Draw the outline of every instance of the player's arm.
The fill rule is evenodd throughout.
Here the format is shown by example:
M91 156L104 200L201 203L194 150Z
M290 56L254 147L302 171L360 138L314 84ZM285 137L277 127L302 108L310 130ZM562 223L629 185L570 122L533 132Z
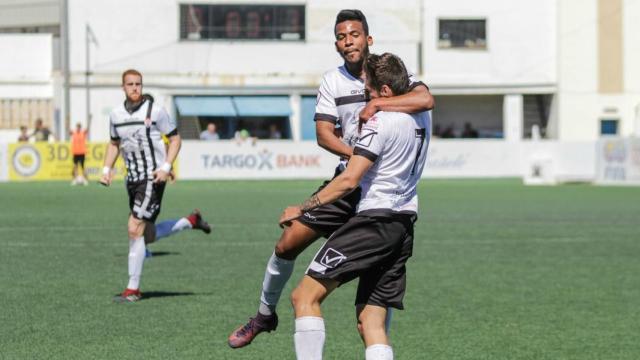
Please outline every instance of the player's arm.
M314 209L323 205L332 203L348 194L358 187L361 179L374 163L369 157L358 155L352 156L345 170L320 191L304 201L301 205L288 207L281 216L279 222L280 226L288 226L292 220L299 218L305 212Z
M166 182L171 176L171 172L173 165L173 163L177 157L178 154L181 147L181 137L176 131L175 133L167 135L169 142L167 148L167 156L164 164L161 165L154 173L154 182L157 183L162 182Z
M416 83L412 90L405 94L391 97L382 97L371 99L360 113L360 121L366 122L370 118L378 111L397 112L401 112L411 114L430 110L434 108L435 104L435 100L425 84L421 83Z
M109 186L112 181L112 168L115 163L119 153L119 140L114 140L112 139L108 145L105 157L103 171L100 181L101 185Z
M343 158L348 159L352 154L352 149L341 141L340 136L336 131L336 124L339 120L339 116L335 99L335 92L332 88L331 83L327 76L324 76L319 87L317 97L314 119L316 123L316 136L318 145L328 151Z
M336 128L334 123L327 121L320 121L316 120L316 132L318 145L330 152L343 158L349 159L352 154L352 148L342 142L336 133Z

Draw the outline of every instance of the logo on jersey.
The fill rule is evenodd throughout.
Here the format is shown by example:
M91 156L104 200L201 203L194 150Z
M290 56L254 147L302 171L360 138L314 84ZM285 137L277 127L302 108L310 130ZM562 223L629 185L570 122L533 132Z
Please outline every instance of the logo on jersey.
M378 134L376 131L369 130L368 132L361 135L359 139L358 140L356 145L363 147L370 147L374 137ZM363 133L364 131L368 129L364 129L363 128Z
M377 129L379 125L378 118L375 116L373 116L367 121L363 123L363 129Z
M328 248L325 252L321 259L320 263L325 266L329 268L334 268L347 259L347 257L332 248Z
M39 152L33 147L29 145L19 147L15 152L12 159L12 163L15 170L18 174L25 177L29 177L34 175L39 169L41 164L41 160Z

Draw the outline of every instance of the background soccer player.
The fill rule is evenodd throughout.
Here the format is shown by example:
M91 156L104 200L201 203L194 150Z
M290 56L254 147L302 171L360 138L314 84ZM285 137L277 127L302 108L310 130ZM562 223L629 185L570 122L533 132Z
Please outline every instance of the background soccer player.
M86 141L88 136L88 129L82 129L81 123L76 123L76 130L70 130L71 150L73 156L72 185L77 185L79 184L88 185L88 181L86 177L85 164L84 166L87 149Z
M181 144L181 140L176 127L164 108L154 105L152 96L142 94L142 74L132 69L124 72L122 76L122 84L126 97L125 102L113 110L110 115L110 129L111 141L108 146L104 163L103 175L100 182L107 186L112 182L112 168L121 150L127 170L126 184L129 197L129 206L131 211L128 222L129 250L128 262L129 282L122 294L113 299L117 302L132 302L140 300L141 296L139 286L145 255L145 243L150 243L159 238L165 237L186 229L200 229L206 233L210 233L210 227L201 217L200 213L196 210L188 216L177 220L169 220L153 225L159 213L166 183L170 176L172 165L178 154ZM170 140L166 150L162 139L163 133Z
M398 112L379 112L364 125L346 169L324 188L301 205L287 208L281 217L281 224L288 224L305 213L341 198L361 185L362 197L357 207L357 214L333 234L316 255L306 274L292 294L292 302L296 315L294 342L298 359L321 360L325 336L324 323L319 305L335 288L356 278L360 279L357 293L356 306L359 330L366 347L366 359L393 360L393 352L386 333L385 320L388 307L402 309L406 280L405 264L412 252L414 223L417 216L418 201L416 188L426 160L430 134L430 115L426 112L411 115ZM387 97L406 93L409 87L409 79L402 61L394 55L386 53L382 55L369 55L365 64L367 87L373 97Z
M365 93L363 62L369 51L369 46L373 44L373 39L370 35L366 18L360 10L341 10L337 16L334 30L336 50L344 60L344 65L329 71L324 75L319 89L315 116L318 145L342 158L334 176L341 172L352 155L352 148L357 138L358 118L360 114L365 120L379 110L415 113L430 110L434 106L434 101L426 86L419 82L413 82L407 93L392 98L376 99L368 102ZM259 333L276 329L278 320L275 309L283 289L291 275L296 257L320 236L329 236L355 214L355 207L360 198L360 191L357 189L344 198L307 212L284 230L267 265L264 277L263 286L257 315L246 324L233 331L229 337L229 345L234 348L248 345ZM343 137L336 135L338 126ZM327 180L320 188L326 185Z

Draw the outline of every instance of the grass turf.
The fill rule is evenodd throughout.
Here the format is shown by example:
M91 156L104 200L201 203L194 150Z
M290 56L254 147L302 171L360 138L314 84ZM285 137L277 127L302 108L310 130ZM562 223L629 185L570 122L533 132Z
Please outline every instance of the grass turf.
M251 346L234 351L225 344L228 333L256 312L264 267L281 232L275 222L284 206L300 202L319 184L315 181L215 182L182 182L168 188L160 219L181 217L197 206L215 226L212 236L189 230L150 246L156 255L145 263L141 287L148 297L137 304L113 304L110 299L126 285L127 241L126 231L127 201L122 182L111 187L71 187L64 183L0 183L0 359L208 358L215 359L295 359L293 348L293 319L288 297L320 243L316 243L301 256L279 306L280 324L277 332L259 336ZM525 187L515 180L429 181L420 184L421 215L417 224L414 254L408 265L409 279L404 311L395 312L391 335L397 359L640 359L640 260L640 188L578 185L551 187ZM363 359L363 350L355 329L353 302L355 287L354 282L337 290L324 304L327 332L325 359Z

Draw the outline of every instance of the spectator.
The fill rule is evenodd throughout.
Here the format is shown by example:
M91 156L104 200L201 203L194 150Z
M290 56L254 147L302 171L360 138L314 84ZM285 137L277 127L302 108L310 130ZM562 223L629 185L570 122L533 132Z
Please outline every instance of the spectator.
M201 132L200 136L200 140L219 140L220 138L218 133L216 127L215 123L208 123L207 128L207 129Z
M468 122L464 123L464 127L463 131L461 135L462 138L478 138L479 136L478 131L472 127L472 125Z
M275 124L270 124L269 127L269 138L272 139L282 139L282 134L277 125Z
M25 126L20 126L20 134L18 138L18 142L27 142L29 141L28 128Z
M248 139L252 145L255 146L257 142L257 138L252 136L251 135L247 129L241 128L234 133L234 138L237 144L240 145L244 144Z
M455 138L454 129L453 131L453 126L449 125L441 134L441 138Z
M51 132L48 127L44 126L43 123L42 119L38 118L35 123L35 127L34 131L32 135L35 139L36 142L46 142L48 141L50 136L52 136Z

